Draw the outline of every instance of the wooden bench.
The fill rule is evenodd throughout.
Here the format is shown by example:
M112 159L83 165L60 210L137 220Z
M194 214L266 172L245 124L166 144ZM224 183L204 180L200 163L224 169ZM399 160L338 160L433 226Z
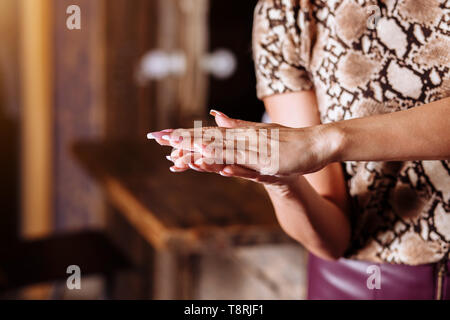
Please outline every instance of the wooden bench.
M161 297L160 291L167 291L167 286L174 286L175 296L161 295L165 298L190 298L195 270L195 257L210 250L226 250L230 247L291 242L278 225L273 210L272 204L262 186L255 183L233 178L225 178L215 174L201 173L190 171L176 174L169 171L170 164L164 157L170 152L170 148L163 148L154 142L143 141L139 142L121 141L108 143L90 142L81 142L76 144L74 148L75 155L102 187L111 204L122 220L127 222L156 252L152 257L152 269L155 274L155 297ZM168 251L175 256L171 272L169 267L159 264ZM110 237L120 237L117 223ZM134 249L126 249L126 243L120 243L125 251ZM173 278L172 284L168 284L169 278Z

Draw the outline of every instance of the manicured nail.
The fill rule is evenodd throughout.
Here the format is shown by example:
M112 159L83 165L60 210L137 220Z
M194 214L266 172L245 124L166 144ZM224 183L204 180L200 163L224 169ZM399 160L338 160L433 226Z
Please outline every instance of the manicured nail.
M218 115L222 116L225 116L226 118L226 115L219 111L212 109L210 111L210 115L211 115L215 117L216 116L220 116Z
M200 168L199 168L193 164L191 163L188 164L188 166L193 170L201 172L199 171L201 171Z
M181 169L177 168L173 166L169 168L170 171L174 173L178 173L184 171Z
M154 132L148 133L147 135L147 139L160 139L164 136L173 131L173 129L165 129L165 130Z
M230 177L230 175L229 175L223 171L221 171L218 173L222 176L226 177Z
M231 174L229 175L233 174L232 170L230 169L232 168L226 167L222 170L222 171L227 174Z
M166 159L170 161L172 161L172 160L171 156L166 156Z

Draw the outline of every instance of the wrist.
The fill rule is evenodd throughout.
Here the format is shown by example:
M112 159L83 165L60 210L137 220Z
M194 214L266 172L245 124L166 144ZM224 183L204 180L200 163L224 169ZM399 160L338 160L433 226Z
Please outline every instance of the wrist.
M265 184L264 186L267 191L272 198L291 198L295 196L298 192L299 185L304 177L300 175L289 175L291 176L286 176L279 179L278 183L272 184Z
M324 162L327 164L334 162L339 162L343 161L343 155L344 147L346 139L344 130L339 126L335 123L331 123L327 124L316 126L317 132L316 136L318 137L317 142L317 149L319 154L323 155Z

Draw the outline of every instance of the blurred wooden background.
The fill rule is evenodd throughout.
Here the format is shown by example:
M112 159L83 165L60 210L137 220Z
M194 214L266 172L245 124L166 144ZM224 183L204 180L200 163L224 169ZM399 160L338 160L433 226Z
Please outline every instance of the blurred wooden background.
M72 150L75 143L86 140L109 144L128 142L145 143L146 132L170 127L191 126L194 119L212 123L207 110L213 107L238 118L260 121L264 106L256 98L251 46L252 17L256 1L187 0L0 0L0 35L2 42L0 49L0 143L5 155L1 157L1 193L0 238L4 247L21 236L40 238L55 234L88 230L108 230L115 238L116 246L127 254L137 267L122 274L115 279L115 289L120 297L174 297L179 295L167 281L175 281L157 270L169 270L171 265L185 262L172 255L155 251L153 247L106 197L104 186L91 176L74 156ZM295 298L304 295L304 256L301 247L291 243L281 244L276 242L245 248L237 248L223 255L213 252L202 256L196 263L199 268L194 298ZM184 53L186 60L186 72L154 81L138 82L137 75L144 55L153 50ZM238 63L235 72L226 79L215 78L203 69L201 59L218 49L228 49ZM67 7L74 4L81 8L82 30L67 30ZM47 297L67 297L51 285L26 296L32 298ZM159 288L165 288L166 292L154 292L160 278Z

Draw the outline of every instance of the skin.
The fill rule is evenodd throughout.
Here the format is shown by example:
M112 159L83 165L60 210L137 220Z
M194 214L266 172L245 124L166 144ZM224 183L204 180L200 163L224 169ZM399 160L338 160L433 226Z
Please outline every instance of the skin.
M216 164L220 159L199 139L179 139L180 135L193 136L193 129L182 129L151 133L149 138L154 138L160 144L175 147L169 158L174 164L170 170L174 172L182 172L190 169L202 172L214 172L227 177L237 177L251 180L264 185L273 203L278 221L287 234L302 244L314 254L325 259L334 260L343 256L350 243L349 198L340 161L396 161L419 160L441 160L450 159L450 98L402 111L321 125L314 91L299 92L272 96L264 100L266 108L274 124L253 123L229 118L220 112L211 111L222 133L229 129L238 136L243 129L279 129L279 170L270 174L265 173L264 162L254 164L236 165ZM249 156L257 151L257 146L250 142L239 146L228 139L224 133L223 139L214 142L215 148L223 148L230 145L234 146L236 154ZM269 136L268 143L274 143Z

